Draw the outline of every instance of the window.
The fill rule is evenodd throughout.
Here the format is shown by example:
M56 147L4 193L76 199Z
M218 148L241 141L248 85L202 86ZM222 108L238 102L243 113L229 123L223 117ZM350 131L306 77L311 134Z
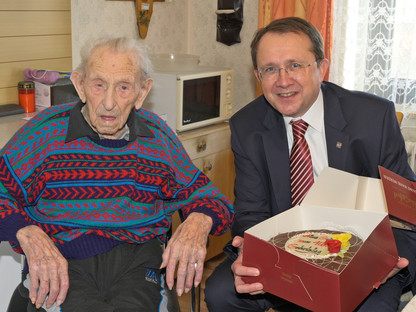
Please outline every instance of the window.
M350 0L346 1L334 1L334 35L333 58L330 75L330 80L350 89L360 90L372 93L387 98L396 103L396 110L408 112L416 112L416 35L416 2L412 0Z

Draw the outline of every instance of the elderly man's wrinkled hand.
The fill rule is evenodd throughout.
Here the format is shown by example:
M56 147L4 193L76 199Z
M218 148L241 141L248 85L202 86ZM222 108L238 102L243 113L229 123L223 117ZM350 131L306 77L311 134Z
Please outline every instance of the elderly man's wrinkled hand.
M179 296L190 290L193 284L196 286L201 282L202 278L203 268L206 255L207 239L213 223L211 217L201 213L191 213L185 221L177 228L169 242L163 254L163 261L161 267L166 267L166 283L171 290L174 284L175 270L177 265L177 277L176 290Z
M26 257L28 262L30 278L30 287L29 294L31 302L39 309L43 305L46 299L46 307L49 308L55 303L59 306L65 300L69 286L68 267L67 261L59 251L49 236L39 227L33 225L22 228L18 231L16 235Z

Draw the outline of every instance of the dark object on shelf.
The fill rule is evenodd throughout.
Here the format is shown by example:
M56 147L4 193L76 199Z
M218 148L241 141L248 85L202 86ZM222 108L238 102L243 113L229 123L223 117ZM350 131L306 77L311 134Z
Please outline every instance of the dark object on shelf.
M17 104L7 104L3 105L0 105L0 116L6 116L11 115L20 114L25 112L25 109L21 106Z

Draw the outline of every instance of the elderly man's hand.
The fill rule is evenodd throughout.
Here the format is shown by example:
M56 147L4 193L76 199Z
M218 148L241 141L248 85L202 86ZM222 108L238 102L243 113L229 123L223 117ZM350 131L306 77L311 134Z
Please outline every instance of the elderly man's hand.
M29 293L30 299L37 309L41 307L47 297L46 305L47 309L55 303L59 306L65 300L69 286L68 267L67 261L59 251L51 239L42 229L37 226L32 225L23 228L18 231L16 236L28 261L30 278L30 288Z
M213 224L211 217L201 213L191 213L185 221L177 228L169 241L166 249L163 254L163 261L161 267L166 267L166 283L171 290L174 284L174 275L177 263L178 264L176 289L179 296L190 290L193 283L196 287L202 280L203 268L206 255L206 248L208 236Z

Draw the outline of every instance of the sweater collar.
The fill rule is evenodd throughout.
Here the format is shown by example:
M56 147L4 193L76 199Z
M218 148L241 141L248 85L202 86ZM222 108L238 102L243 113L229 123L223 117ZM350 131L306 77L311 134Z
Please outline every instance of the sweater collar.
M84 118L81 112L82 107L86 104L79 101L73 109L71 109L70 114L67 134L65 140L66 144L67 143L82 137L89 137L95 140L100 140L98 133L94 131ZM129 129L129 137L128 141L134 141L138 136L147 137L154 137L154 136L141 117L136 113L135 109L132 109L129 116L127 121L127 125Z

